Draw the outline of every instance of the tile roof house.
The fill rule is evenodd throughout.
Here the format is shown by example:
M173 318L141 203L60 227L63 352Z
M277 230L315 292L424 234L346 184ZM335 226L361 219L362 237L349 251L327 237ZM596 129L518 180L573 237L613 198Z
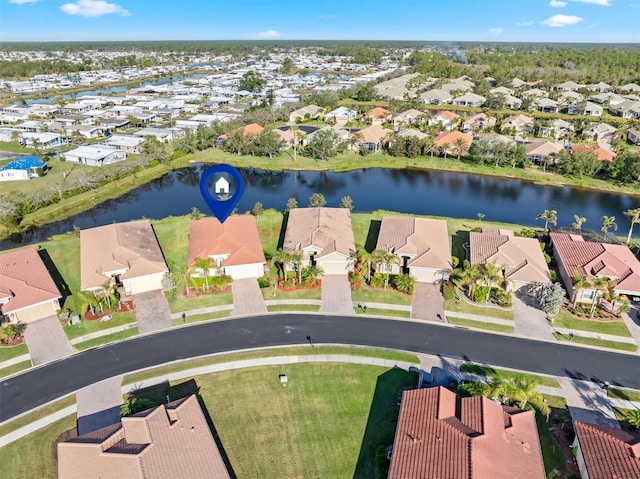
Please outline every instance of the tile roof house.
M462 132L458 131L446 131L438 134L434 140L435 144L439 147L443 147L446 143L450 147L447 149L447 153L451 153L455 152L456 147L456 143L459 139L463 140L466 146L467 152L474 138L472 136Z
M325 109L316 105L308 105L291 112L289 117L289 121L294 122L299 119L302 120L309 119L313 119L317 118L323 114Z
M162 289L162 278L169 271L152 227L148 219L125 223L119 223L83 230L80 233L81 273L81 290L100 290L107 281L114 282L119 287L123 287L125 296Z
M521 114L517 114L508 117L504 119L501 125L501 130L507 129L511 129L517 132L522 132L529 133L533 132L534 128L534 122L533 118Z
M289 252L303 252L303 261L311 265L317 265L323 269L325 274L346 274L352 270L356 251L349 209L345 208L298 208L290 210L286 228L283 249Z
M365 149L374 152L378 151L382 146L384 138L392 131L385 128L378 124L374 124L366 128L361 129L359 132L362 136L363 140L358 143L358 149Z
M0 168L0 181L28 180L40 176L37 170L41 170L44 175L47 170L47 165L41 158L34 156L24 156L14 160Z
M492 263L501 268L505 279L509 282L514 290L524 285L532 283L551 283L550 273L539 243L537 239L533 238L518 237L514 235L513 231L493 228L483 228L482 232L469 232L469 243L470 263L474 265L487 262Z
M392 112L381 107L375 107L365 114L365 118L371 120L373 125L380 125L384 122L392 119Z
M480 107L486 102L486 98L480 95L473 93L467 93L457 97L453 99L452 103L459 106Z
M264 275L264 269L265 259L255 219L253 216L244 215L229 217L223 224L216 218L210 218L191 221L189 237L188 266L194 268L197 257L203 259L207 258L211 259L213 264L209 273L213 275L220 271L234 279L251 278L257 278ZM202 269L197 269L198 275L203 275Z
M561 144L547 141L537 141L525 144L525 147L527 158L535 164L543 164L550 160L556 162L559 154L564 148Z
M604 162L613 162L617 156L616 153L600 146L586 145L579 144L572 147L572 152L582 152L587 153L594 154L599 161Z
M453 98L450 92L438 89L433 89L420 94L420 98L423 102L433 104L441 104L450 102Z
M61 294L40 256L35 248L27 248L0 253L0 313L9 321L14 323L19 322L26 323L55 314L60 307Z
M231 477L195 395L122 418L119 423L57 444L58 479L161 479L170 478L193 479L227 479Z
M428 124L432 126L440 124L440 125L448 130L452 128L454 123L458 121L461 117L455 113L448 111L444 111L438 113L434 115L428 120Z
M215 140L214 145L217 147L221 146L227 139L237 133L243 134L245 138L249 138L254 137L258 135L263 131L263 127L258 124L254 123L236 129L220 136Z
M573 422L576 435L574 445L576 449L575 456L582 479L637 479L640 475L640 443L637 438L622 430L589 424L577 420Z
M393 119L394 127L409 126L413 124L417 124L421 123L426 115L425 113L415 109L410 109L403 112L397 114Z
M403 393L388 477L392 479L450 478L461 479L542 479L546 477L542 457L534 413L500 405L484 397L459 398L456 394L443 387L433 387L406 391Z
M388 272L392 274L407 273L414 277L417 281L434 283L448 279L452 266L449 237L446 221L442 220L396 216L383 216L381 224L376 249L388 251L394 254L400 258L400 264L393 264ZM385 265L382 265L382 272L386 274Z
M580 276L586 277L590 283L597 277L609 278L613 283L613 290L615 294L623 294L631 296L640 296L640 262L626 245L604 243L585 241L581 235L557 233L551 232L550 237L559 272L569 297L572 301L593 303L603 292L590 287L584 287L576 291L574 287L575 277Z

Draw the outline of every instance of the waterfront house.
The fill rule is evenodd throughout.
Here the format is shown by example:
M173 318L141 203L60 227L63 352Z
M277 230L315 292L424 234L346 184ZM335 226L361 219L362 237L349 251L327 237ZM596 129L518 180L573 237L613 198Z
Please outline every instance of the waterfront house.
M243 135L245 138L249 139L257 136L263 131L263 127L258 124L254 123L236 129L228 133L222 135L217 138L214 143L214 147L220 147L225 142L232 136L239 133Z
M17 158L4 166L0 168L0 181L27 180L41 176L47 173L47 165L41 158L34 156L25 156L23 157Z
M381 125L375 124L363 129L359 131L362 136L362 140L358 144L358 149L362 150L363 149L373 152L377 152L382 146L384 140L392 131L388 129L384 128Z
M62 154L66 161L74 163L83 164L90 166L101 166L115 163L126 159L127 152L106 145L96 144L92 145L85 145L69 151Z
M445 131L437 135L434 141L439 148L443 148L446 144L447 146L446 153L451 154L456 152L457 148L457 143L460 138L464 142L467 153L473 141L473 136L457 131Z
M141 151L140 145L144 142L144 138L130 135L112 135L104 142L107 146L123 151L128 154L139 154Z

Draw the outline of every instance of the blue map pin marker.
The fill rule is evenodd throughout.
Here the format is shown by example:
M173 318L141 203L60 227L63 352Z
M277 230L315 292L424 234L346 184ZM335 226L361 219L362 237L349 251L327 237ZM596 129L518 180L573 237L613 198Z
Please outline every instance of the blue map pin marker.
M235 168L227 164L218 164L210 167L202 174L200 181L200 191L204 200L218 220L222 223L226 220L234 209L238 204L244 192L244 181L240 172ZM214 189L216 196L212 196L209 190L209 181L214 178ZM235 184L233 195L229 198L230 188L230 178Z

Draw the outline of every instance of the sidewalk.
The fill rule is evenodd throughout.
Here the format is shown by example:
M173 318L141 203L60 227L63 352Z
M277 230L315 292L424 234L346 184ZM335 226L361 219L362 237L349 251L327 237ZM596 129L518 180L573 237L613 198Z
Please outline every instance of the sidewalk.
M515 321L496 318L474 314L469 313L457 312L449 311L445 310L445 316L449 316L475 321L515 327Z
M553 331L561 334L567 336L571 335L598 339L617 342L624 343L632 344L636 344L636 341L631 337L627 337L619 336L587 331L575 329L553 327Z

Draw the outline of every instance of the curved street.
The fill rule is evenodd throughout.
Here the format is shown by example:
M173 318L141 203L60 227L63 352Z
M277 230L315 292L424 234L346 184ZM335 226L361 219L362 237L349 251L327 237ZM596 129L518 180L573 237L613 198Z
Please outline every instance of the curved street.
M439 355L528 371L588 380L592 378L625 387L640 388L640 357L631 355L531 340L412 321L390 320L358 317L299 314L278 314L217 321L169 330L77 354L66 359L43 366L6 380L0 386L0 423L38 406L93 383L117 375L177 360L216 353L262 347L307 344L307 335L317 344L335 343L378 347Z

